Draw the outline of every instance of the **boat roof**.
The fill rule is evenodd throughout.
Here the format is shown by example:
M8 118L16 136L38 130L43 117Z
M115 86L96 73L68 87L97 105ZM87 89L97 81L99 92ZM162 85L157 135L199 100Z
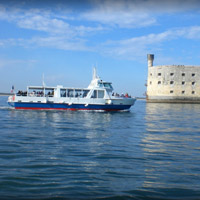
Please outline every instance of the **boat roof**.
M56 88L64 89L79 90L90 90L87 88L78 88L64 87L57 86L57 87L43 86L28 86L28 89L37 89L35 90L40 89L40 90L43 89L58 89Z
M30 89L33 90L45 90L43 89L50 90L60 88L60 89L77 90L88 90L92 89L105 90L103 89L109 90L113 90L112 86L110 85L113 83L105 81L104 80L103 82L97 74L96 72L96 68L94 68L93 71L93 78L91 82L87 88L75 88L67 87L63 87L63 85L57 85L56 87L44 86L46 85L38 86L28 86L27 89L30 90Z

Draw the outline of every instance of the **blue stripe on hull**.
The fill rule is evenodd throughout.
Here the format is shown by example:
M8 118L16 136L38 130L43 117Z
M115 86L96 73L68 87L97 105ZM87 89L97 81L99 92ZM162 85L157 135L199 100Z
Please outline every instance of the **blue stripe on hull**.
M111 105L113 104L107 105L95 105L91 104L87 106L86 106L83 104L71 104L73 105L64 104L46 103L27 103L15 102L14 105L15 108L18 109L55 109L72 110L126 110L130 108L132 106L130 105Z

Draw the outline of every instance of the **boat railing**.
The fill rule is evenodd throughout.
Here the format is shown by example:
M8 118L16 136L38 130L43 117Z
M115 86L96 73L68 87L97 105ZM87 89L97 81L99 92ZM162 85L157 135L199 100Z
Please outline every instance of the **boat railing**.
M115 93L113 92L111 96L113 97L111 98L132 98L130 94L129 96L127 92L124 96L123 92L121 95L117 93Z
M54 97L54 95L52 94L36 93L32 92L30 94L29 92L27 96L32 97Z
M16 93L16 96L27 96L27 91L23 92L24 91L18 91L18 93Z
M32 97L44 97L44 94L42 93L34 93L32 92L27 94L29 95L27 96Z

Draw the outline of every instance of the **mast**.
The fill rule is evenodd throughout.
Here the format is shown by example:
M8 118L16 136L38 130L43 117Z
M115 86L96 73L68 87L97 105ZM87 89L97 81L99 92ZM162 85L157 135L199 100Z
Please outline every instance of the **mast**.
M45 87L44 77L44 73L43 72L42 81L42 86Z
M94 67L93 70L93 80L97 79L97 74L96 67Z

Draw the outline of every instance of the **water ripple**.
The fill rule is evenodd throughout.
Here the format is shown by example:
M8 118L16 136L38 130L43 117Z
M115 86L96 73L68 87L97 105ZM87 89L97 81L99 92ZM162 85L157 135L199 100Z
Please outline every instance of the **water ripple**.
M143 101L138 101L130 112L88 112L56 111L37 111L17 110L9 109L3 96L0 101L0 194L2 199L101 199L198 199L200 195L200 188L199 184L200 176L199 170L200 162L200 127L199 123L200 111L198 104L147 104Z

